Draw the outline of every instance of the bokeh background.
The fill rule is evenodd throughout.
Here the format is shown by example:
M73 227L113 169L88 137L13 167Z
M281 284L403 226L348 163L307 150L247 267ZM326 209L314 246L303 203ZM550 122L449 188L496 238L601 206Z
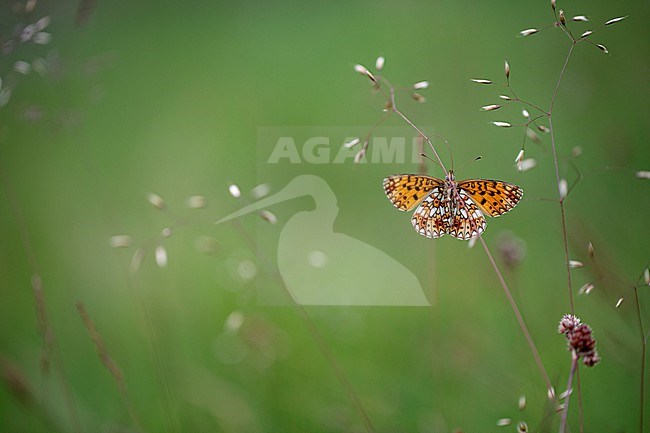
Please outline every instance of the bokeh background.
M510 61L512 85L521 97L547 107L570 42L554 28L526 38L516 38L520 30L553 24L550 2L494 1L379 2L31 1L4 1L0 6L2 101L0 112L0 354L3 384L0 388L0 431L61 432L321 432L360 431L396 432L515 431L516 422L527 421L530 431L556 431L560 417L548 402L544 383L484 250L453 239L427 240L413 232L407 215L396 211L383 196L380 179L395 172L418 171L416 164L301 164L299 171L325 177L337 197L339 212L334 229L381 249L411 269L422 282L432 307L267 307L255 301L260 290L277 288L271 243L256 240L277 236L287 218L314 205L305 197L269 208L279 219L273 226L251 214L224 226L212 223L253 200L248 191L263 182L276 192L290 179L283 167L265 166L260 147L260 127L349 127L353 135L379 120L384 102L352 68L357 62L371 67L379 54L386 57L385 75L398 86L429 79L425 105L403 95L401 108L419 125L430 127L451 142L456 165L482 154L483 160L463 168L460 177L500 178L521 185L527 193L515 211L489 223L485 236L517 300L558 394L566 388L571 356L556 329L561 316L570 311L556 186L548 136L527 145L526 155L539 161L536 169L519 173L512 164L522 144L523 128L496 129L489 120L524 122L518 106L483 114L478 107L497 102L501 87L471 84L470 77L503 81L503 60ZM633 290L648 263L650 184L634 174L650 168L648 140L648 2L560 1L568 16L587 14L592 23L569 23L579 33L613 17L629 15L627 21L596 31L592 39L608 47L609 55L586 43L575 48L554 112L559 153L567 157L579 145L583 155L560 165L563 178L579 181L566 202L571 257L587 265L572 272L576 313L593 327L603 362L593 369L580 368L584 431L639 431L642 339L638 318L647 319L650 306L648 286ZM48 15L51 19L39 41L20 41L22 29ZM99 355L76 305L81 301L108 354ZM207 200L205 209L188 209L187 198L200 193ZM111 248L111 236L131 235L131 247ZM569 418L572 431L580 431L575 392ZM513 247L524 256L514 263L506 262L503 251ZM164 212L146 201L152 192L164 197ZM166 248L167 266L156 265L155 247ZM596 285L589 297L577 295L578 287L591 282ZM33 65L28 75L13 70L19 60ZM227 190L231 182L239 185L243 196L236 200ZM587 242L594 244L596 264L587 256ZM501 418L512 418L512 426L496 427ZM350 258L368 269L364 257ZM396 117L386 125L404 126Z

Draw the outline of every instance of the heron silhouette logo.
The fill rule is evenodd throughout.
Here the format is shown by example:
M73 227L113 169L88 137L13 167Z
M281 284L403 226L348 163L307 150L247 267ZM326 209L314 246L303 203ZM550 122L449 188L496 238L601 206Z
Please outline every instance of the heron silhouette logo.
M378 248L345 234L334 232L333 227L338 211L336 196L325 180L315 175L298 175L277 193L245 207L219 220L217 224L299 197L309 196L315 201L315 210L297 212L283 226L280 233L277 254L278 270L286 286L296 302L303 305L416 306L426 306L430 305L416 276L406 267Z

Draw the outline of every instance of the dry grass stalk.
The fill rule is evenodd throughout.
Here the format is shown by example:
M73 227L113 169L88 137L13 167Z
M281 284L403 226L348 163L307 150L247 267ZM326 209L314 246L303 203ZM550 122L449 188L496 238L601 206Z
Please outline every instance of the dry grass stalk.
M121 369L113 360L110 356L101 335L97 330L95 324L89 315L83 303L80 300L76 305L77 309L93 343L96 349L98 357L113 378L117 386L125 406L134 424L140 432L143 430L134 409L134 407L127 392L127 387L124 379L124 375Z
M120 391L126 391L126 387L124 381L124 377L122 372L118 365L111 359L105 346L102 338L96 328L94 323L88 314L83 303L78 301L76 306L78 311L93 343L94 344L99 358L102 363L106 368L114 379Z

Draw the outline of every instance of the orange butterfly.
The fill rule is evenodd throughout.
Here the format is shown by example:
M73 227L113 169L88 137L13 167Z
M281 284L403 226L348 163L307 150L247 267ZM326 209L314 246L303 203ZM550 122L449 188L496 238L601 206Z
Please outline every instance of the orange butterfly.
M389 176L383 180L384 191L395 207L402 211L409 211L419 204L411 219L414 229L420 234L429 238L438 238L447 234L462 240L468 240L476 237L483 233L487 224L483 213L496 217L502 215L515 207L523 195L523 190L516 185L496 180L473 179L457 182L451 169L444 180L424 175L405 174Z

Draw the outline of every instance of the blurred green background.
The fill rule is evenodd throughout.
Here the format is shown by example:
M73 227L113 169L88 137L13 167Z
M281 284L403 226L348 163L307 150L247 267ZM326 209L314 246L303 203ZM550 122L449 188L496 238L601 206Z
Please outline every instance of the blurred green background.
M526 420L531 431L556 431L560 418L548 403L544 383L485 253L451 237L431 241L414 233L407 215L396 211L382 194L381 181L388 174L417 170L417 165L302 164L294 170L325 177L337 197L339 212L334 229L381 249L411 269L422 283L432 307L264 307L255 302L257 291L273 284L273 253L265 242L255 251L257 236L277 236L286 219L313 206L306 198L271 207L279 222L270 226L252 214L226 226L212 223L250 201L248 191L261 182L279 191L291 178L283 166L265 166L258 143L260 127L349 127L353 135L379 120L384 102L352 68L357 62L372 67L378 54L386 57L385 75L398 86L429 79L426 104L417 104L404 94L401 107L419 125L430 126L452 143L456 165L482 154L483 161L463 168L459 177L499 178L521 185L527 194L512 214L490 221L484 237L502 267L558 393L565 389L571 360L563 337L555 332L560 317L570 311L558 203L548 135L538 145L527 143L527 156L537 158L539 167L521 174L512 164L522 144L523 128L499 129L488 124L492 119L523 123L519 106L481 113L480 106L498 102L502 87L473 85L469 78L503 79L503 59L510 61L512 83L519 96L547 107L570 42L554 28L526 38L516 38L520 30L553 24L550 1L322 2L88 1L31 2L3 2L0 11L2 89L11 89L11 97L0 111L0 364L4 386L0 387L0 431L61 432L319 432L364 431L392 432L515 431L515 423ZM586 43L575 48L554 112L559 153L566 156L578 145L584 153L574 161L583 177L566 201L571 257L587 264L573 272L576 314L593 327L603 363L580 372L585 431L639 431L642 338L637 314L647 319L650 306L648 287L639 288L639 310L632 289L648 263L649 181L635 178L635 171L650 169L648 138L648 1L611 2L599 0L559 3L569 16L586 14L593 23L569 23L579 33L616 16L630 15L624 22L597 31L591 38L607 46L609 55ZM75 305L82 301L110 356L124 374L125 394L99 358ZM15 43L23 26L50 15L50 44ZM37 322L40 312L29 279L40 274L47 313L45 344ZM507 268L501 252L510 235L526 247L524 260ZM32 62L41 57L48 66L23 75L13 70L16 61ZM112 249L108 239L121 233L132 236L131 248ZM167 267L156 266L153 249L162 243L168 254ZM187 209L188 196L205 195L206 209ZM569 416L571 431L580 431L575 393ZM151 191L165 198L164 213L146 202ZM593 281L596 287L589 296L577 296L578 287ZM560 173L571 181L577 176L563 158ZM136 249L145 253L140 269L131 269ZM237 201L227 191L234 181L244 195ZM597 265L588 259L587 242L595 246ZM512 418L513 426L496 427L500 418ZM527 396L526 409L517 408L521 395ZM172 235L165 239L160 232L172 225ZM396 117L386 125L404 126Z

